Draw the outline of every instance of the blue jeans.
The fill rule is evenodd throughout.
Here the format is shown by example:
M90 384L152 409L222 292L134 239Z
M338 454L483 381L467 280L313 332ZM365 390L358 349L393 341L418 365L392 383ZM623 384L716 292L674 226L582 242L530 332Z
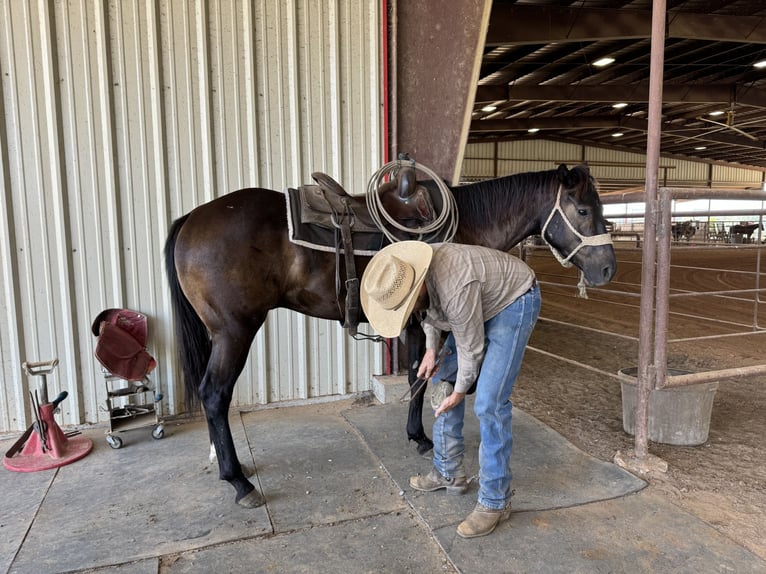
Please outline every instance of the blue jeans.
M538 318L541 301L539 289L536 283L531 289L494 317L484 323L485 335L485 354L477 383L474 411L479 420L481 443L479 449L479 489L478 502L490 509L504 509L510 500L512 435L511 423L512 407L510 396L521 367L526 345ZM466 401L462 401L457 407L439 416L433 425L434 465L443 477L451 478L465 476L463 465L464 446L463 427ZM443 380L454 381L457 370L457 355L454 338L450 332L445 344L447 348L432 382Z

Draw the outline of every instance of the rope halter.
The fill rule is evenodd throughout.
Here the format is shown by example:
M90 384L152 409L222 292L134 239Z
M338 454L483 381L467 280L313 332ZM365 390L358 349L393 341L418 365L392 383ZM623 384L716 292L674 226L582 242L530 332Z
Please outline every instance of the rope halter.
M604 233L591 236L584 236L573 225L566 215L561 206L561 201L562 185L559 185L555 203L543 226L541 235L555 257L563 267L568 268L572 266L571 259L584 247L589 246L612 245L611 235L608 233ZM579 241L579 243L565 258L561 253L546 237L546 233L549 225L556 213L559 213L563 221ZM586 286L585 284L584 273L580 270L580 280L578 284L578 295L582 298L587 298Z

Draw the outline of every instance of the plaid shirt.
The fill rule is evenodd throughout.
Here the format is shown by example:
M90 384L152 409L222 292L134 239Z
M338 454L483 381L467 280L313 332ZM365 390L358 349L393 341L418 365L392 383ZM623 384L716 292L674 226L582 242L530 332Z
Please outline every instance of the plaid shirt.
M437 349L442 331L451 331L454 336L458 353L458 372L455 387L456 392L466 393L478 376L485 351L484 323L495 316L531 288L535 279L534 272L521 260L509 254L485 247L459 244L445 243L433 245L434 254L425 282L429 293L430 305L423 323L427 349Z

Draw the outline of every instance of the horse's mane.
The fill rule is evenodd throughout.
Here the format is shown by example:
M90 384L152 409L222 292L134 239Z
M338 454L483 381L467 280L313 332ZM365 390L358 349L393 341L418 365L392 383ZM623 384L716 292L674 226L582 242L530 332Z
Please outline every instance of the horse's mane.
M498 215L512 214L516 216L522 216L527 213L538 213L540 205L548 200L551 192L555 192L557 185L557 170L521 173L452 187L451 189L460 213L461 223L474 222L479 224L498 219Z

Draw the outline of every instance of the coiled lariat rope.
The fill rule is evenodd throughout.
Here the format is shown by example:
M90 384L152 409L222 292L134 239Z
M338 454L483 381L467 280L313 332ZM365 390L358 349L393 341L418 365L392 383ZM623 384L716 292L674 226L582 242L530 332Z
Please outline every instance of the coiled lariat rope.
M595 246L612 244L611 234L605 233L592 236L584 236L575 228L569 220L561 207L561 194L562 186L559 186L555 204L543 226L541 236L550 249L554 256L563 267L568 268L572 266L571 259L578 253L580 249L586 246ZM571 231L580 241L579 245L572 250L565 258L548 240L545 235L548 227L553 217L557 212ZM584 275L581 269L580 274L580 279L577 285L579 297L588 299Z
M386 164L373 174L368 183L366 197L367 206L371 217L378 229L393 243L400 241L388 228L383 220L391 227L404 232L422 241L429 242L450 242L456 233L458 225L458 213L454 198L449 188L439 176L429 168L410 159L397 159ZM401 168L408 166L427 174L436 184L442 197L442 209L436 218L431 222L423 226L410 228L399 223L390 216L383 206L378 191L379 186L396 177Z

